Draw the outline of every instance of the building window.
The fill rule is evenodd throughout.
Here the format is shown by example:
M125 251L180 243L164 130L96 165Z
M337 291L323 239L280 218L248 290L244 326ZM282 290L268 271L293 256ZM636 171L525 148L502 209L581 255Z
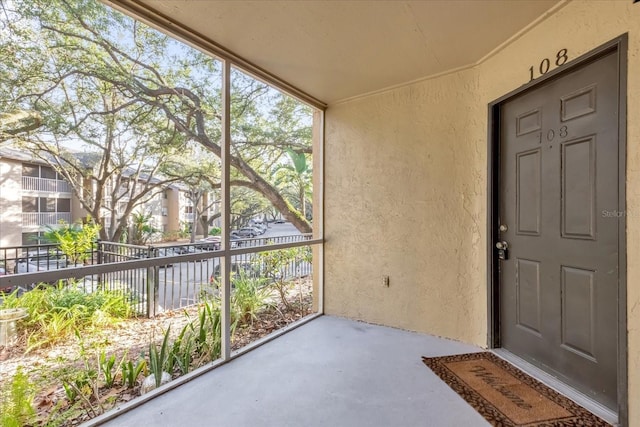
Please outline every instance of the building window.
M56 199L52 198L46 198L42 197L44 198L40 198L40 212L56 212Z
M57 175L54 169L50 167L45 166L41 166L41 178L52 179L56 179Z
M23 164L22 167L22 175L24 176L35 177L39 177L39 166L37 165Z
M57 199L57 212L71 212L71 199L67 198L61 198Z
M162 216L168 216L168 209L166 207L162 207Z
M25 232L23 233L22 234L22 245L35 245L39 243L39 239L42 233L38 232Z
M38 199L34 197L23 197L22 200L22 212L38 212Z
M67 198L50 198L22 197L22 212L62 212L67 213L71 212L71 199Z

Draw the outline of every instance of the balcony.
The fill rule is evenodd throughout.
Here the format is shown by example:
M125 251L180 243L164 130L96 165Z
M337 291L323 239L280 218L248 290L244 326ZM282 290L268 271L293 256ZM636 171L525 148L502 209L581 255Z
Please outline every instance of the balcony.
M62 221L68 223L72 222L71 212L22 212L22 223L23 227L36 227L48 225L55 225ZM55 181L54 179L49 181Z
M65 181L53 179L41 178L26 176L22 176L22 189L27 190L40 192L63 193L71 193L72 191L70 185Z

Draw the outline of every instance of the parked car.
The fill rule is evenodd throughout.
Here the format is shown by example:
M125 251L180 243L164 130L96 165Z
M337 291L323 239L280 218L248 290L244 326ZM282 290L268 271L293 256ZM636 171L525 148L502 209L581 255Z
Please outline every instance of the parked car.
M258 232L258 234L264 234L267 230L267 225L264 223L260 221L250 220L248 226L251 227L255 228Z
M230 233L230 240L231 248L239 247L243 245L242 238L236 234L238 233L234 231Z
M221 247L221 237L219 236L209 236L209 237L202 239L197 242L198 243L198 247L202 248L203 250L212 251L219 250Z
M252 227L258 231L260 235L264 234L267 230L267 228L265 225L261 224L256 224L252 226Z
M158 257L168 257L177 255L175 251L172 247L163 247L158 249ZM167 263L169 264L160 265L159 268L170 267L174 264L171 263Z
M176 251L171 247L163 247L158 249L158 256L163 257L172 256L176 255Z
M29 252L16 260L13 271L17 274L54 270L64 268L68 265L64 255L60 254L54 254L47 252ZM19 285L8 288L2 289L2 292L9 293L17 290L19 295L36 288L44 283L52 285L57 283L57 281L52 281L48 282L42 282ZM4 274L6 274L6 270L3 268Z
M284 224L286 221L283 219L278 219L274 221L274 223L279 224Z
M195 244L187 244L189 245L185 245L173 247L173 251L174 250L176 255L194 254L203 252L202 248ZM196 260L199 262L205 261L203 260Z
M139 250L131 253L127 256L131 259L144 259L149 257L149 251L145 249L143 250Z
M254 228L250 227L244 227L237 230L237 234L239 237L252 238L256 237L258 233Z
M24 256L17 259L14 268L14 273L21 273L43 271L65 268L67 266L67 262L63 254L54 254L47 252L38 252L36 253L32 253L24 254Z

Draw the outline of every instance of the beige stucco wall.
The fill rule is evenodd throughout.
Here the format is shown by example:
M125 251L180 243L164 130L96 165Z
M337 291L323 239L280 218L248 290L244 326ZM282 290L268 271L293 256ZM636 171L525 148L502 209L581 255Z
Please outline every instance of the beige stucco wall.
M483 170L478 158L483 150L483 136L476 131L483 126L485 107L470 94L479 92L474 71L467 71L329 108L326 114L325 183L325 300L326 312L449 337L480 344L485 341L485 285L478 273L482 270L478 253L483 251L481 236L485 226L481 214L484 203ZM383 286L383 275L390 277L390 287ZM461 121L460 116L472 117Z
M566 48L573 59L624 33L629 32L627 180L627 208L634 214L627 217L629 387L630 425L640 426L640 290L637 284L640 280L640 203L640 121L635 119L640 113L640 5L627 0L613 1L576 1L561 8L477 66L466 70L331 106L326 111L325 172L325 312L447 337L485 346L487 330L486 227L487 103L529 82L529 67L538 65L543 58L553 58L560 49ZM390 275L390 288L382 286L382 275Z
M22 173L22 166L21 162L2 158L0 161L0 247L15 246L22 245Z

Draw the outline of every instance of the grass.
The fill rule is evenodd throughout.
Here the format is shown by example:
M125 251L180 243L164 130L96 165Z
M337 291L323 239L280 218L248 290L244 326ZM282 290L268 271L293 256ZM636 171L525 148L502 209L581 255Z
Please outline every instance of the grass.
M60 284L56 286L44 286L20 295L15 292L4 296L0 309L24 308L29 316L20 323L20 332L26 336L27 342L26 353L35 349L51 346L69 337L74 331L113 324L132 315L132 311L129 301L128 296L122 293L109 291L99 291L91 293L86 293L80 290Z

